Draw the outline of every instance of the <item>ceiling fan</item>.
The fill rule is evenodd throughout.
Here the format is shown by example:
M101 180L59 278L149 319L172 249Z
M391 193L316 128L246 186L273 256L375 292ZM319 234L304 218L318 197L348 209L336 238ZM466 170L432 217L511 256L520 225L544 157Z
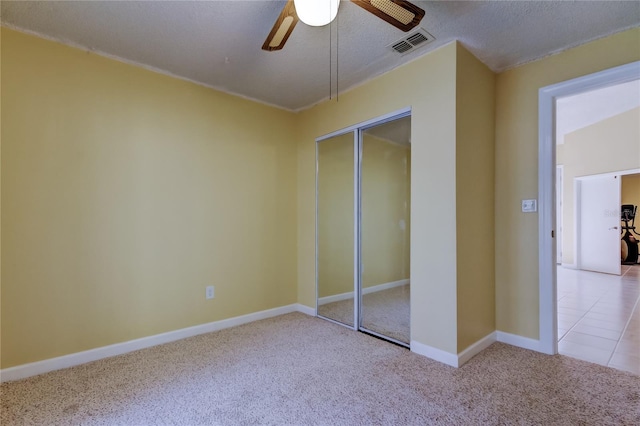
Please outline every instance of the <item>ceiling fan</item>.
M425 15L425 11L406 0L351 0L352 2L394 26L406 32L417 26ZM300 19L297 12L294 4L294 0L289 0L278 17L271 31L263 44L262 49L268 51L274 51L282 49L292 32L295 26ZM334 17L338 9L337 4L333 15Z

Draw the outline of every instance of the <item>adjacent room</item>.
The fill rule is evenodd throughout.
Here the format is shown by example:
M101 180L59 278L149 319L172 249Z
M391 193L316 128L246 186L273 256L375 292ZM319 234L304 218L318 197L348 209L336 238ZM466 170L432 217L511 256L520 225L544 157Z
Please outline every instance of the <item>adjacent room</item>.
M640 80L627 82L558 99L556 105L556 131L557 197L556 210L558 239L557 243L558 327L559 353L640 374L640 363L636 358L640 352L640 342L633 337L640 331L636 310L640 294L638 279L640 272L636 237L640 237L635 226L635 214L640 198L639 174L640 170ZM625 212L625 206L631 206L630 213Z
M568 191L568 148L584 129L568 131L564 145L549 137L563 170L544 173L542 91L574 81L597 80L601 86L640 76L640 5L636 2L318 0L324 12L306 12L306 0L225 1L3 1L0 5L1 186L0 339L0 424L53 424L633 424L640 424L640 357L636 356L638 305L622 299L629 343L617 339L606 363L596 356L574 357L559 339L597 349L600 336L584 341L588 312L577 313L560 281L563 268L571 272L568 233L568 203L548 201L545 183L565 179L550 195ZM620 204L638 204L637 167L625 165L607 172L620 172ZM624 299L639 292L640 278L635 265L626 265ZM611 155L636 162L640 147L632 143ZM640 113L637 105L619 113L637 129ZM574 172L578 180L592 173Z

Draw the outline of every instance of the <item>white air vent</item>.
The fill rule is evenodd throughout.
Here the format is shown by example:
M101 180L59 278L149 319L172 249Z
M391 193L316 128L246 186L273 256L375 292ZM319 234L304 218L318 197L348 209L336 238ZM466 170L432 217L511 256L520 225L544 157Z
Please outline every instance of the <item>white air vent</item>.
M415 31L401 39L395 42L388 46L392 50L402 55L406 54L435 40L435 38L430 34L420 27L417 31Z

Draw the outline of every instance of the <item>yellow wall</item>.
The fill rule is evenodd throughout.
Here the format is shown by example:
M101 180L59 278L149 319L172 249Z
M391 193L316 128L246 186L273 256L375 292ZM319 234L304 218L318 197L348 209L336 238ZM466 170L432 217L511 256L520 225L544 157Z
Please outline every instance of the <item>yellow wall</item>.
M457 234L457 295L458 353L495 330L495 240L494 215L495 89L495 74L465 49L458 44L456 103L456 140L456 206L455 210Z
M557 163L563 165L563 201L562 264L574 264L574 179L578 177L635 169L640 169L640 108L636 108L565 135L565 143L557 146Z
M1 310L2 368L35 361L296 302L296 174L295 115L115 61L2 28L2 170L2 303ZM215 285L215 300L205 300L205 285Z
M412 108L411 159L411 340L452 353L456 353L495 330L493 231L494 91L495 75L457 43L453 43L347 93L341 94L338 102L328 102L301 113L299 125L298 174L299 301L310 306L314 304L313 246L314 202L312 189L314 180L313 169L314 139L319 136L408 106ZM458 204L466 208L469 202L476 205L474 214L456 213ZM398 81L412 81L413 85L398 85Z
M622 176L621 189L621 204L631 204L637 206L638 208L635 221L636 231L640 234L640 174L634 174Z
M411 222L411 339L455 354L457 346L456 335L456 241L450 230L455 229L455 215L451 213L455 207L455 124L456 44L452 43L346 93L342 93L337 101L326 102L299 114L298 133L298 296L300 303L313 307L315 303L314 266L315 167L315 138L328 133L407 107L412 107L411 133L412 143Z
M546 86L613 67L640 60L640 29L636 28L568 50L564 52L499 74L496 83L496 251L496 312L497 330L537 339L539 334L538 263L538 215L521 213L521 199L537 198L538 159L538 90Z
M490 249L467 267L463 244L468 218L458 217L457 206L474 194L468 187L471 172L478 174L481 191L489 199L493 192L486 188L492 166L486 156L491 128L472 114L490 114L490 75L454 42L338 97L295 115L53 43L2 29L2 228L2 368L295 302L315 306L315 137L406 107L412 107L411 270L411 339L454 354L491 327ZM495 164L495 225L496 325L499 330L534 338L538 337L538 302L537 215L520 213L520 199L537 197L538 88L640 59L640 29L634 29L501 73L496 79ZM459 91L479 83L479 102ZM204 286L216 284L216 300L204 301ZM477 222L486 226L489 209L483 202ZM478 143L481 162L469 157L469 147ZM477 293L470 272L480 265ZM470 66L480 74L472 78L462 67ZM472 127L481 132L478 141L472 140ZM482 250L490 245L490 238L477 246ZM478 294L483 302L471 303Z

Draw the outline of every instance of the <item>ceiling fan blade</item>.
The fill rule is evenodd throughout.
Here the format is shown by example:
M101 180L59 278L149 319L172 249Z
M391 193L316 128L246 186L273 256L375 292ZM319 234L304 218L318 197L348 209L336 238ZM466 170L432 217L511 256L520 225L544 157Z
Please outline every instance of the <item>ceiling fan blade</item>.
M294 0L289 0L278 17L271 31L267 37L262 47L263 50L270 51L274 51L282 49L288 39L299 19L295 11Z
M419 7L405 0L350 0L354 3L396 27L406 32L417 26L425 15L425 11Z

